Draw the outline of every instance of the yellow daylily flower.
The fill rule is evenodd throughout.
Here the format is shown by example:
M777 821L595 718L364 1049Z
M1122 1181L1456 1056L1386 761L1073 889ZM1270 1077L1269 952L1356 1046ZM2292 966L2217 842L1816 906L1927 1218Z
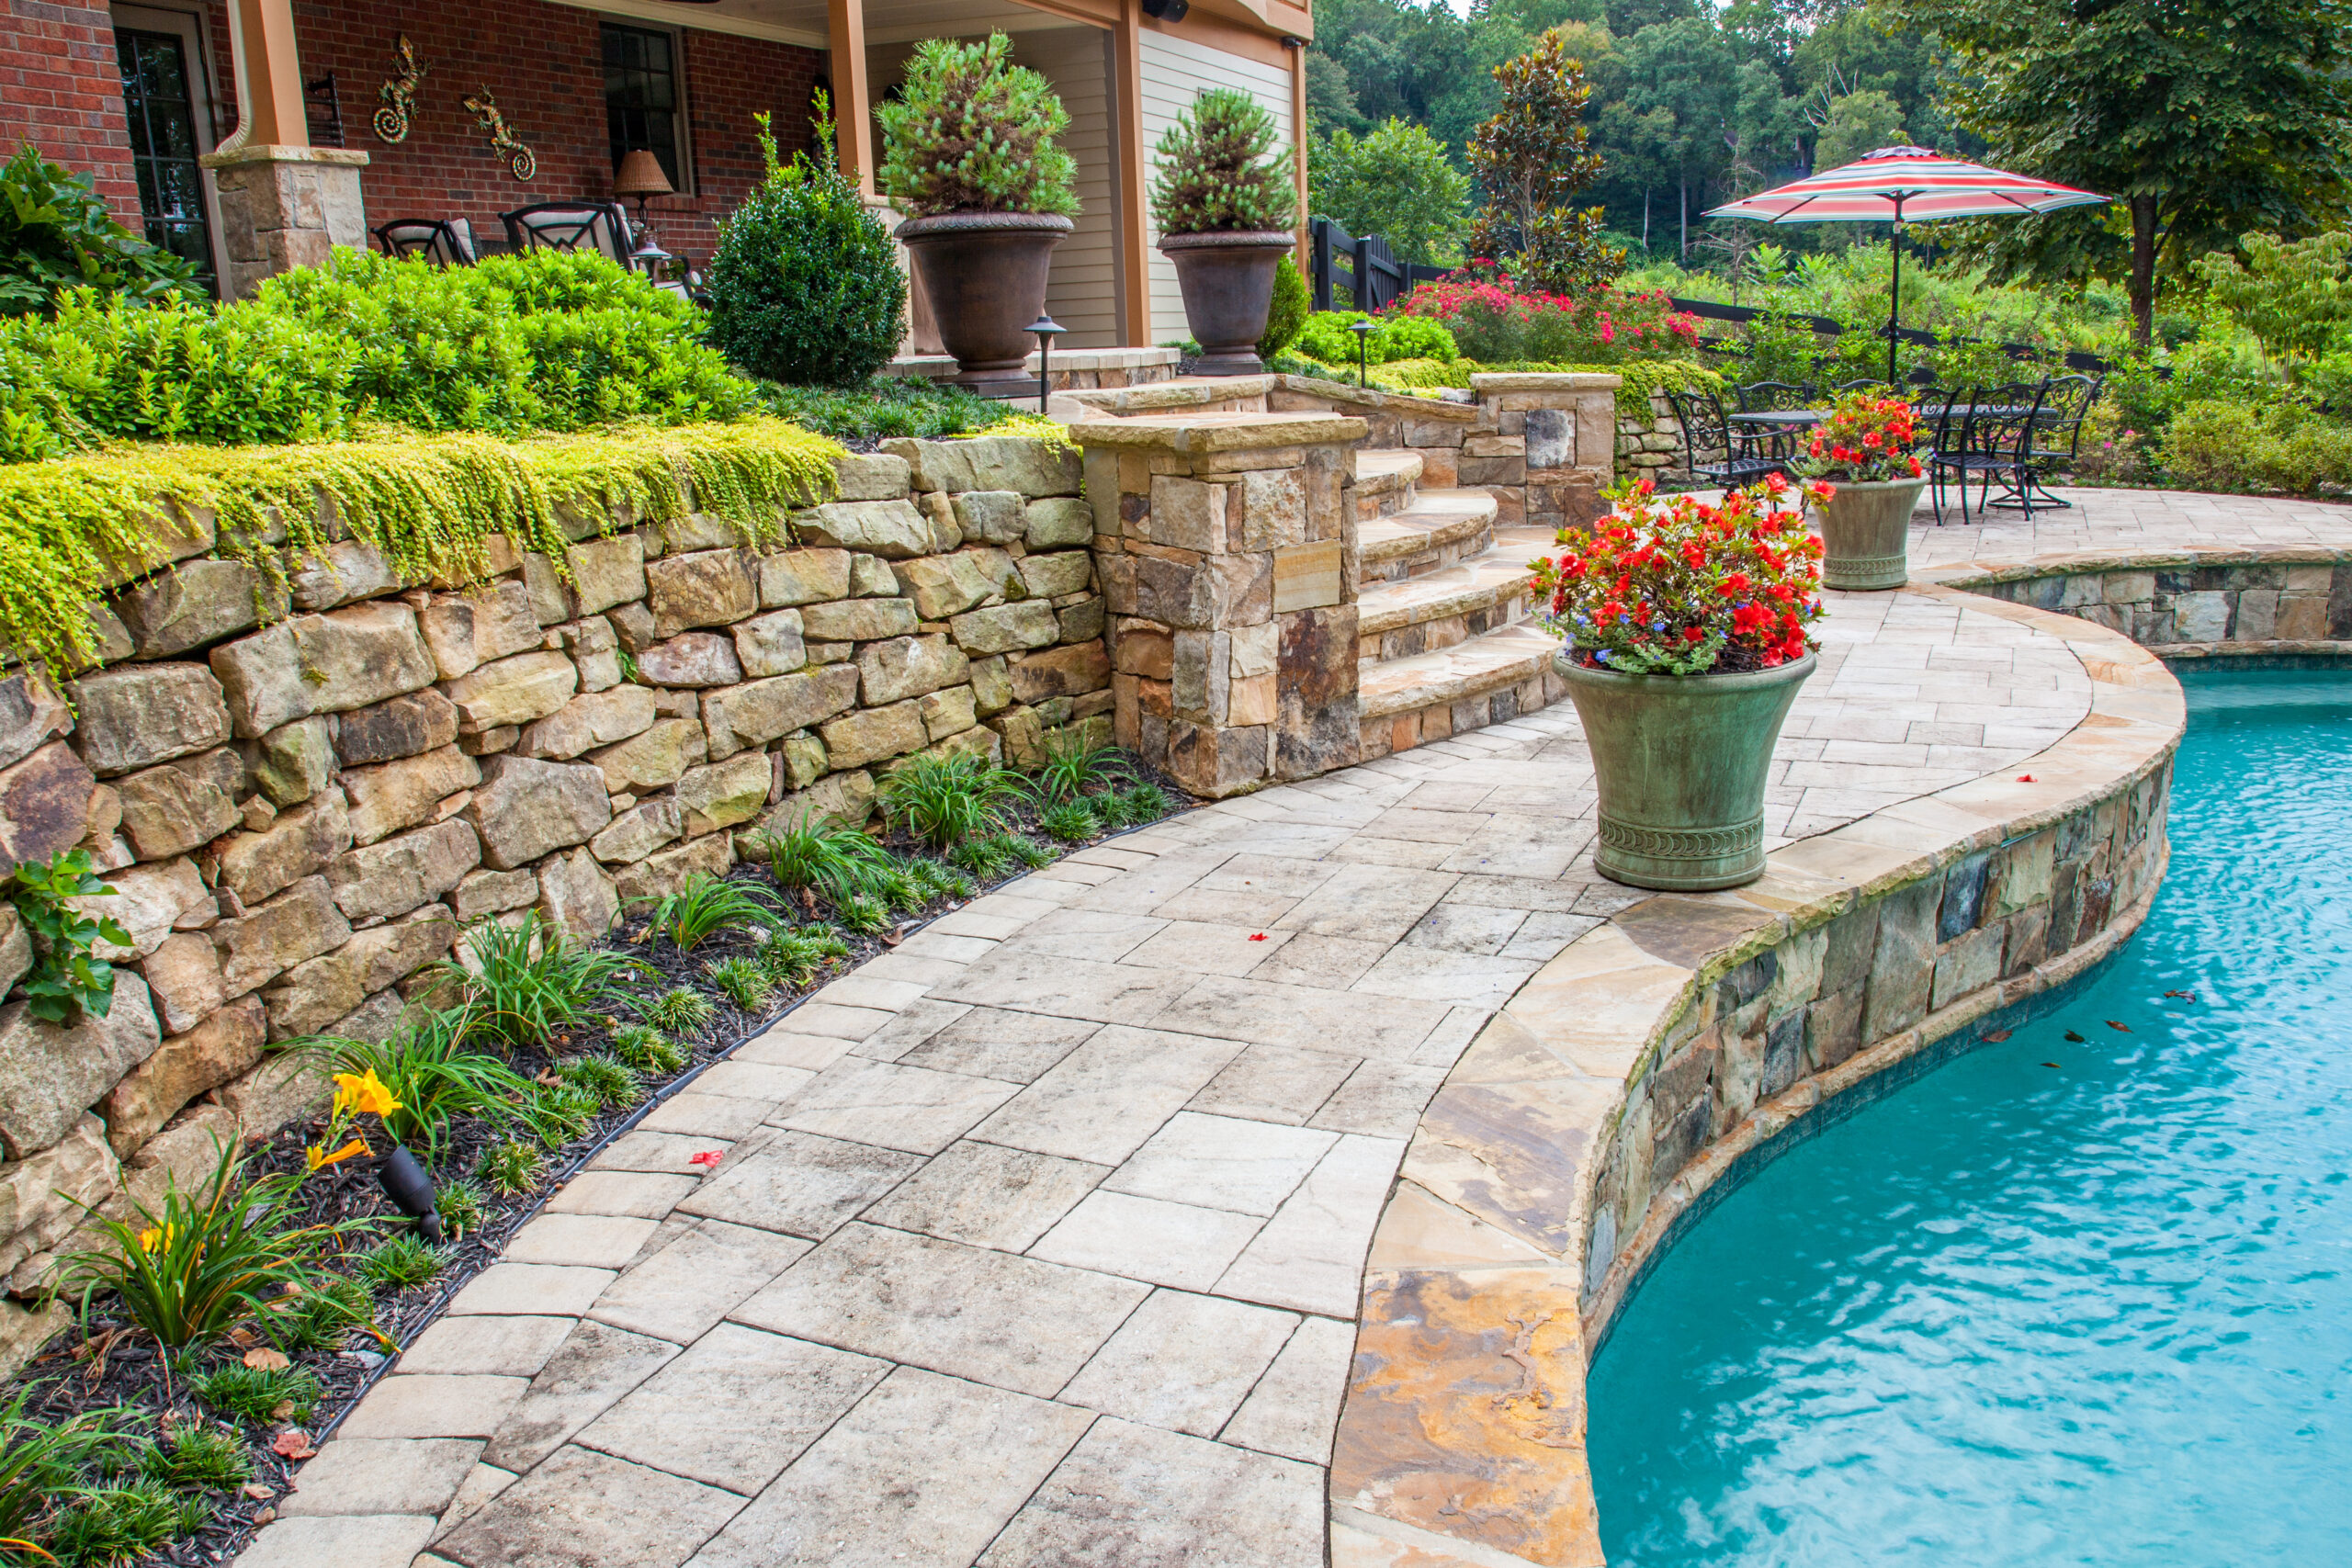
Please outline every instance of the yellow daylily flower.
M339 1115L348 1111L382 1117L401 1109L401 1104L370 1067L363 1075L337 1074L334 1077L338 1087L334 1111Z
M356 1156L371 1154L371 1148L363 1139L355 1137L332 1154L325 1153L322 1145L311 1145L305 1150L309 1170L313 1172Z
M175 1235L175 1226L168 1225L151 1227L139 1233L138 1240L143 1253L152 1255L160 1249L168 1247Z

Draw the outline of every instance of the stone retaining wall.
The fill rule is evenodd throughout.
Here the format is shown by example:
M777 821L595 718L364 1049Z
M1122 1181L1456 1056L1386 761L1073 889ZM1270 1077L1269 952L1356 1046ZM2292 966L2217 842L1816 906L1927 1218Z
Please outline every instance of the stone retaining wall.
M1354 1371L1330 1476L1333 1563L1360 1568L1428 1560L1599 1566L1604 1562L1584 1443L1587 1360L1627 1292L1699 1199L1750 1151L1840 1091L2097 963L2138 925L2165 868L2165 805L2184 711L2180 690L2155 659L2109 631L2085 626L2065 632L2094 680L2091 716L2016 777L1980 778L1774 852L1763 880L1726 896L1645 897L1578 940L1529 981L1456 1065L1417 1128L1368 1261ZM2011 610L2052 629L2069 626L2029 607Z
M1650 417L1646 420L1620 416L1617 425L1616 470L1621 475L1632 478L1648 477L1662 490L1698 485L1698 479L1690 469L1680 423L1664 391L1653 389L1649 396ZM1719 455L1706 454L1713 461Z
M565 563L512 554L490 588L464 594L396 581L374 549L346 539L258 625L266 588L251 567L212 558L204 519L176 568L126 588L97 612L107 663L56 690L22 666L0 679L0 871L83 844L119 893L89 902L128 927L111 1013L64 1029L34 1021L21 1000L0 1008L0 1283L24 1298L78 1223L71 1199L119 1207L209 1167L213 1136L264 1135L309 1105L316 1086L261 1062L266 1041L315 1031L382 1037L463 921L536 909L575 934L601 935L628 900L663 894L695 871L724 872L763 825L812 812L862 822L890 760L931 748L965 749L1034 762L1045 731L1072 723L1109 739L1110 671L1077 453L1031 438L899 443L839 464L840 498L794 515L795 547L757 552L707 513L597 536L582 524ZM0 903L0 995L26 974L31 950L14 907ZM0 1302L0 1372L46 1325Z
M2086 559L1988 570L1945 570L1933 575L1983 595L2064 613L2109 627L2171 658L2236 652L2331 652L2352 637L2352 565L2328 553L2279 552L2260 555Z

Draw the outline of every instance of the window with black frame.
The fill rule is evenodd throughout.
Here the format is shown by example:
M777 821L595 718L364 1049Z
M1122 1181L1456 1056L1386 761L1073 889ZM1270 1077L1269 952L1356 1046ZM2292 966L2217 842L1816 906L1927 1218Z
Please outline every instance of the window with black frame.
M628 151L643 149L652 152L674 190L687 190L682 154L680 72L676 36L664 30L605 24L601 27L605 86L611 164L616 169Z

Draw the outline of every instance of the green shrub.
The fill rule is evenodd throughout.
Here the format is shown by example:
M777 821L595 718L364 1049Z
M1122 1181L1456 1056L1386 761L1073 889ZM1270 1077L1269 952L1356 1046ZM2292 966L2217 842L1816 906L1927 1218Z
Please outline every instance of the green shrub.
M644 1099L644 1089L636 1075L626 1064L611 1055L596 1054L565 1060L556 1070L556 1076L566 1084L576 1087L594 1096L602 1109L626 1108L636 1104Z
M1296 206L1295 185L1286 159L1272 155L1277 132L1270 111L1249 94L1226 86L1201 90L1191 107L1166 128L1156 148L1159 166L1150 198L1153 221L1163 234L1285 230L1294 226Z
M740 1010L746 1013L755 1012L767 999L775 985L768 970L753 956L736 956L705 964L704 977Z
M796 987L808 984L825 966L848 955L848 946L837 932L826 927L809 925L775 931L754 954L759 966L775 984Z
M585 1136L605 1109L595 1092L582 1085L566 1080L540 1089L531 1109L531 1120L542 1145L552 1152Z
M509 1139L493 1145L483 1157L480 1168L480 1176L495 1191L505 1196L516 1196L533 1190L545 1173L545 1160L538 1151L526 1143Z
M487 1204L481 1186L470 1179L441 1183L436 1190L435 1205L445 1234L453 1241L479 1229L487 1218Z
M40 1538L61 1507L83 1491L82 1478L120 1460L129 1436L122 1424L130 1413L118 1408L90 1410L52 1425L25 1415L33 1391L20 1388L0 1404L0 1562L12 1564L39 1561L15 1545Z
M93 955L98 941L127 947L132 941L128 931L111 917L93 918L66 901L115 895L116 890L94 873L89 852L77 848L17 865L5 885L6 897L14 905L33 944L33 964L22 982L31 1017L53 1023L72 1023L86 1013L104 1019L110 1013L114 985L112 964Z
M888 820L933 848L944 848L973 837L1004 829L1012 806L1027 797L1028 788L1017 773L980 753L959 751L932 751L907 757L891 768L879 785L876 803Z
M1315 213L1334 219L1353 234L1384 236L1399 262L1435 265L1458 265L1470 218L1470 180L1455 168L1446 144L1423 127L1392 117L1360 140L1344 128L1309 142L1310 197Z
M212 1506L200 1495L180 1496L159 1482L142 1481L83 1490L58 1517L48 1534L48 1546L56 1562L76 1568L107 1568L137 1560L176 1536L195 1532L209 1519Z
M1136 786L1124 793L1121 798L1125 818L1130 824L1139 825L1164 817L1171 807L1165 793L1156 785L1148 783Z
M684 1064L687 1053L658 1030L643 1023L629 1023L614 1029L609 1048L616 1058L639 1072L665 1077L677 1072Z
M796 824L768 832L762 849L774 877L785 889L819 892L836 904L867 886L890 863L888 852L865 832L805 812Z
M379 1290L395 1292L423 1285L436 1277L448 1260L448 1253L411 1234L391 1235L358 1256L357 1265L363 1277Z
M1355 321L1373 320L1374 329L1363 341L1364 363L1375 366L1408 359L1431 359L1449 363L1459 356L1453 335L1443 324L1424 317L1402 315L1375 319L1358 311L1325 311L1310 313L1294 344L1297 353L1333 366L1352 367L1357 359L1357 335L1351 328Z
M1080 209L1075 190L1076 161L1053 141L1069 128L1069 115L1043 74L1011 63L1012 42L997 31L983 42L966 44L934 38L918 43L908 63L900 96L875 105L885 144L877 183L901 210L916 218L965 209L1076 215Z
M1278 262L1265 334L1258 341L1257 351L1261 360L1269 362L1295 344L1311 311L1311 292L1293 255L1285 254Z
M0 316L47 313L66 291L82 287L141 303L201 297L197 268L119 224L87 177L49 163L28 142L0 170Z
M137 1462L141 1473L149 1478L173 1487L223 1490L244 1484L251 1475L251 1464L243 1444L230 1432L209 1426L181 1426L166 1442L149 1443L141 1448Z
M2162 460L2177 479L2192 489L2311 495L2352 486L2352 427L2291 400L2281 400L2264 407L2247 402L2202 400L2186 404L2174 416L2161 444Z
M1130 765L1114 745L1091 743L1083 729L1059 728L1046 733L1042 741L1046 759L1035 773L1035 792L1046 800L1055 802L1073 800L1132 779Z
M981 432L1004 422L1007 405L963 388L920 378L884 375L856 386L842 388L798 387L763 382L756 390L763 409L812 431L839 440L871 440L892 437L933 438Z
M251 1367L233 1362L198 1373L190 1379L191 1387L205 1404L230 1416L258 1423L289 1420L298 1423L307 1421L325 1392L318 1376L307 1368Z
M754 931L774 926L781 918L770 896L749 884L694 872L677 889L662 897L636 899L632 904L651 904L647 927L652 934L667 940L682 953L715 934L729 930Z
M322 1274L296 1299L293 1307L277 1314L277 1332L288 1342L303 1348L318 1350L338 1349L354 1330L372 1327L375 1307L374 1292L364 1280Z
M1039 814L1038 826L1047 835L1065 843L1074 844L1082 842L1098 835L1102 826L1087 803L1072 800L1048 807Z
M779 162L767 114L755 116L766 176L721 226L718 246L705 274L709 300L711 341L750 374L785 382L850 388L865 382L891 360L899 345L907 291L891 237L837 164L829 104L820 90L816 116L818 157L797 152L787 165Z
M218 1144L216 1164L209 1180L186 1192L171 1176L158 1208L130 1200L136 1224L85 1209L102 1240L60 1259L55 1278L58 1293L78 1297L85 1325L96 1295L115 1292L130 1318L159 1344L172 1349L212 1339L245 1321L257 1319L266 1330L276 1322L275 1303L288 1287L308 1288L322 1253L338 1237L365 1228L364 1221L297 1225L293 1219L301 1176L285 1172L247 1185L236 1144Z
M707 1024L716 1014L715 1006L707 997L689 987L670 987L658 996L635 1004L637 1012L644 1023L671 1037L689 1033Z

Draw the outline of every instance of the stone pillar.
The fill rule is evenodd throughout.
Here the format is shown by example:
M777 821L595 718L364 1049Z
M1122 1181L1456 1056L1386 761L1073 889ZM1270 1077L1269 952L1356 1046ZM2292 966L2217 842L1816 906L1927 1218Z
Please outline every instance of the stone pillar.
M1356 550L1351 447L1368 433L1363 420L1326 414L1237 412L1098 420L1074 425L1071 434L1085 449L1085 492L1094 510L1096 570L1110 611L1116 738L1197 795L1220 797L1249 792L1275 780L1310 777L1359 760L1360 726L1356 660Z
M250 144L200 157L200 164L214 173L227 265L221 281L224 299L249 299L264 278L296 267L323 265L334 246L366 250L368 235L359 175L369 157L362 151L273 144Z
M1615 395L1622 378L1609 373L1473 374L1485 423L1498 434L1470 436L1465 443L1460 468L1461 484L1524 485L1524 523L1552 528L1589 522L1605 510L1598 493L1613 481L1617 424Z

